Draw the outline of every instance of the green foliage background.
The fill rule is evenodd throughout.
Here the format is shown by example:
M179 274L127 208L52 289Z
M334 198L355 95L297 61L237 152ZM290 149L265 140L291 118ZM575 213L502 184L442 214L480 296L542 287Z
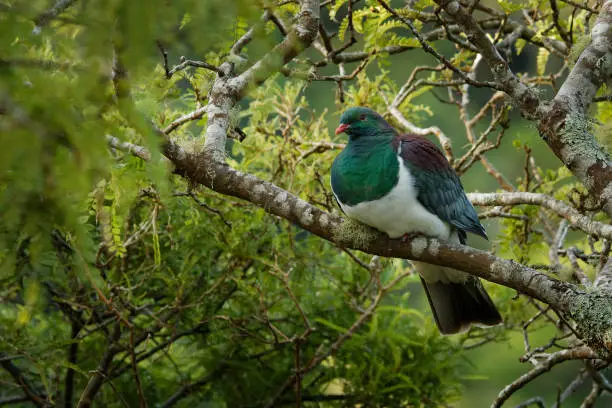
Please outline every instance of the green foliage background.
M136 341L135 356L144 357L137 370L148 405L159 406L185 384L208 380L177 406L224 407L262 406L295 370L296 351L291 340L307 330L296 300L314 330L300 346L300 364L306 365L319 347L328 347L356 321L377 288L368 285L369 273L339 249L251 205L191 186L175 175L160 154L156 127L161 128L205 101L215 73L205 70L186 70L166 80L156 40L168 50L171 63L181 55L219 65L235 40L259 19L260 8L252 1L188 0L173 1L95 0L80 2L46 27L38 29L32 19L51 6L49 1L0 1L0 303L0 348L55 404L63 403L65 372L74 370L75 402L101 359L117 326L120 330L118 354L94 405L107 407L138 406L130 348ZM520 332L511 330L534 310L507 288L488 286L507 321L508 331L498 328L487 331L496 341L467 352L463 346L485 335L479 329L451 338L439 336L419 288L418 277L410 276L386 297L372 319L320 366L302 379L304 395L349 394L349 400L314 403L310 406L337 407L366 402L368 406L487 406L501 388L525 369L515 361L522 352ZM379 55L346 90L346 101L341 104L332 83L313 83L276 76L250 93L233 118L248 136L242 143L230 141L227 152L229 163L336 212L329 188L329 167L337 150L304 156L317 141L344 142L331 132L344 106L365 104L384 111L384 95L391 98L414 66L432 61L420 49L396 56ZM532 125L515 117L511 133L489 157L511 182L522 176L523 144L531 145L548 183L541 190L564 195L575 185L547 150ZM461 122L452 107L441 103L425 89L402 104L401 111L418 125L438 125L452 137L456 153L462 151ZM367 1L354 20L367 50L393 44L416 46L415 40L398 34L396 25L382 23L387 17ZM517 240L520 222L485 223L501 255L538 263L542 242ZM517 403L545 387L552 402L558 384L567 384L573 376L560 368L513 397ZM171 133L189 151L202 148L205 118ZM127 153L108 148L106 134L147 147L154 155L147 164ZM463 177L466 190L494 191L498 185L477 165ZM264 33L245 49L252 62L281 38L269 22ZM406 261L383 260L382 283L389 282L410 267ZM0 398L19 394L7 373L0 370ZM538 70L548 62L527 47L521 61ZM120 64L128 75L123 81L113 81L113 65ZM292 17L297 7L291 3L276 10L284 18ZM67 350L78 343L78 360L70 362ZM545 326L537 336L545 342L555 330ZM299 70L313 54L310 50L294 64ZM341 14L342 1L336 1L329 16ZM486 94L475 90L474 101L485 101ZM602 107L598 117L606 121L610 114ZM587 241L578 237L574 245L585 248ZM290 403L294 395L290 392L280 400ZM371 257L355 254L366 265ZM440 50L452 51L448 44L440 43Z

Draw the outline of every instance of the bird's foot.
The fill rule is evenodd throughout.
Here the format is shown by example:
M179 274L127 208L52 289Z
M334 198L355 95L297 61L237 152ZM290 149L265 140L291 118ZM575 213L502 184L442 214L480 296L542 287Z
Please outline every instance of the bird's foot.
M424 236L424 234L420 232L416 231L414 232L405 233L401 238L400 237L402 243L406 243L406 242L415 238L419 236Z

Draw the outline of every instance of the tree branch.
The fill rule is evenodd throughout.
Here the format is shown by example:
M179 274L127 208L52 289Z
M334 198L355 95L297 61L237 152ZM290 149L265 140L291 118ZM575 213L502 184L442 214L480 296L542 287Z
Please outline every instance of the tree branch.
M533 397L515 406L514 408L525 408L534 405L540 408L546 408L546 407L542 398L540 397Z
M78 0L58 0L54 6L37 16L34 20L36 26L35 30L39 31L43 28L50 22L74 4Z
M526 374L523 375L503 389L495 400L491 405L491 408L496 408L501 407L506 400L511 397L513 393L549 370L554 366L565 361L576 359L583 359L596 358L592 350L586 347L580 347L574 349L562 350L552 354Z
M378 3L396 18L398 19L408 26L413 35L415 36L421 45L424 51L432 55L442 63L448 69L456 74L467 83L473 86L480 87L489 87L498 89L499 85L494 82L481 82L475 80L456 67L445 57L433 48L417 30L410 20L403 17L398 14L383 0L378 0Z
M88 408L92 406L95 396L102 385L107 374L114 356L116 355L119 349L115 347L115 343L119 340L121 333L121 322L117 321L111 335L109 336L107 348L101 360L81 395L76 408Z
M520 108L523 115L531 119L539 120L539 129L544 139L552 150L593 195L601 199L608 214L612 216L612 163L592 134L586 116L587 110L601 84L612 77L612 0L606 0L595 23L591 32L591 42L584 50L568 77L551 103L542 103L535 91L519 80L511 71L507 63L487 36L476 20L456 0L435 0L464 30L468 39L477 46L488 65L496 81L500 83L504 92L511 96Z
M488 65L496 81L500 84L500 88L515 100L525 115L533 117L537 110L540 104L539 98L533 89L522 83L510 69L508 63L501 55L496 47L489 39L486 34L476 20L456 0L436 0L436 3L448 13L459 25L464 31L468 40L477 47Z
M28 402L29 398L26 396L15 396L11 397L7 397L0 399L0 407L5 406L16 404L23 402Z
M600 285L604 292L596 291L586 292L572 284L554 279L522 264L496 257L490 253L469 247L450 244L422 236L414 238L406 242L389 238L386 234L350 220L346 220L318 208L271 183L262 180L250 174L243 173L213 159L206 152L190 155L170 142L166 142L164 153L176 166L175 172L194 182L205 186L219 193L246 200L262 208L268 213L283 218L340 247L359 250L374 255L421 261L437 265L451 267L511 288L548 304L558 311L566 313L576 320L587 342L600 349L612 350L612 301L604 285ZM543 194L520 192L507 193L471 193L467 195L475 205L492 206L525 204L540 205L553 211L587 233L604 237L612 236L612 226L593 221L566 204ZM602 320L600 312L607 316Z
M181 62L169 70L166 67L166 78L171 78L173 74L179 71L186 69L187 67L204 68L212 71L218 74L222 75L224 73L220 69L210 64L203 61L188 60L181 56Z
M120 150L126 151L130 153L135 156L147 161L151 159L151 155L149 151L145 148L141 146L131 143L127 142L123 142L117 138L110 135L106 135L106 139L109 145L113 148Z
M583 401L581 405L580 404L580 408L589 408L593 407L597 399L600 395L603 390L601 388L596 382L593 382L592 388L591 391Z
M38 407L46 407L48 406L45 395L37 392L31 383L25 377L20 369L12 363L12 361L8 358L4 352L0 352L0 364L11 376L19 386L20 386L28 400Z
M612 257L610 257L602 266L599 271L595 280L594 286L600 288L604 288L612 291Z
M234 56L236 58L240 59L244 59L240 54L243 48L247 46L253 39L256 33L261 31L264 27L266 22L269 20L271 13L270 9L266 9L263 14L259 22L252 27L239 39L235 42L230 51L230 55Z
M562 404L581 386L586 378L588 378L588 373L586 369L582 369L579 373L570 383L561 394L557 398L557 402L550 408L562 408L563 406Z
M212 87L208 109L208 118L204 150L209 153L214 160L222 163L225 159L225 147L228 129L230 125L230 111L237 102L244 94L249 86L259 85L273 73L278 72L280 68L300 53L314 41L318 33L319 17L319 0L301 0L297 22L280 44L239 76L233 76L233 65L227 62L221 65L219 69L224 75L218 75Z
M72 342L69 347L68 358L69 363L75 366L77 365L79 343L77 339L79 333L82 327L81 321L74 319L71 325L71 340ZM66 371L64 393L64 407L69 408L73 407L74 382L75 370L69 366Z
M612 79L612 0L606 0L591 31L591 43L584 49L572 70L542 117L538 126L541 134L551 149L594 196L600 198L608 215L612 215L612 162L593 136L587 117L587 110L595 97L598 90L605 81Z
M222 362L219 366L208 375L201 379L197 381L191 383L185 384L178 389L173 395L160 405L160 408L169 408L173 406L182 399L188 396L202 387L209 383L213 380L217 379L229 366Z
M209 106L207 105L195 110L178 118L170 123L167 127L163 129L163 134L169 134L177 128L183 124L192 121L202 118L209 110Z
M582 214L577 210L563 202L544 194L524 192L513 192L509 193L469 193L468 197L473 204L483 206L516 205L521 204L538 205L548 209L565 219L573 226L580 229L588 234L606 238L612 238L612 225L606 224L592 220L588 217Z
M598 11L588 6L587 1L584 1L584 4L580 4L572 0L560 0L563 2L571 5L577 8L583 9L588 11L592 13L597 13Z
M510 287L553 306L556 310L566 313L575 319L580 327L585 328L584 334L588 342L599 347L612 347L605 339L612 327L612 321L608 318L603 319L597 313L608 310L612 316L612 302L607 295L596 292L586 292L572 284L555 279L516 262L499 258L490 253L469 247L449 244L420 236L406 242L391 239L385 234L355 222L327 213L271 183L233 169L224 163L218 163L204 152L198 155L184 155L182 159L172 156L172 147L164 153L176 166L175 172L186 177L193 182L206 186L220 193L246 200L262 208L267 212L285 219L336 245L376 255L414 260L455 268L499 284Z

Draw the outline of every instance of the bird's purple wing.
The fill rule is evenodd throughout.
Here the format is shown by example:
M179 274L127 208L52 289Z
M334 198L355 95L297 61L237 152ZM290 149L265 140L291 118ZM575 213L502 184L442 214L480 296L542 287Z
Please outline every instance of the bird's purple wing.
M418 191L418 200L426 209L461 231L471 232L487 238L486 233L478 218L476 211L467 198L460 180L456 173L437 146L430 141L422 137L414 135L400 135L394 141L394 146L399 150L399 154L415 181L415 186ZM460 236L462 242L466 239L463 232Z

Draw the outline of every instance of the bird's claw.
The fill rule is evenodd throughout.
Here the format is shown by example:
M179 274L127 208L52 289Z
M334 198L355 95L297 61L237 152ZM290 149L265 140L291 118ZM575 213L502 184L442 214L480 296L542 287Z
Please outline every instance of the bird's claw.
M408 233L405 233L401 238L401 242L404 243L415 238L419 236L423 236L424 235L420 232L412 232Z

